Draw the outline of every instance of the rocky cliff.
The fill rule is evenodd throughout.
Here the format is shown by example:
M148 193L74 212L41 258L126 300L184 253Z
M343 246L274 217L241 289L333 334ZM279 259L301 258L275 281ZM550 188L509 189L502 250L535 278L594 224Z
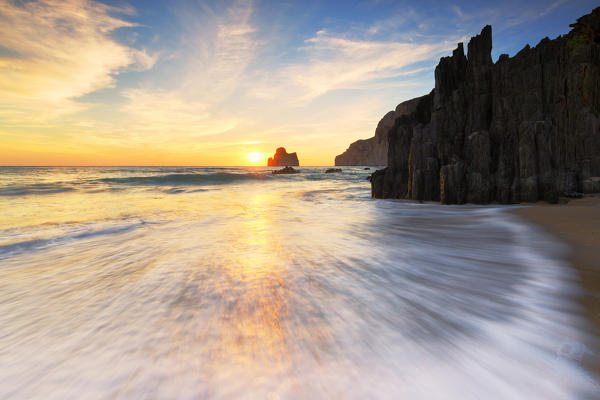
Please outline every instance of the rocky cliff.
M534 49L527 46L513 57L501 55L495 64L491 60L492 28L487 26L469 42L466 56L461 42L451 56L442 58L435 70L435 87L430 94L417 99L414 111L396 117L388 136L388 167L372 174L372 196L379 198L398 198L439 201L450 204L499 202L504 203L528 202L543 199L554 203L564 191L600 192L600 183L596 177L600 176L600 7L573 23L571 33L552 40L545 38Z
M268 166L299 166L299 161L296 153L287 153L285 148L281 147L276 149L274 157L269 157L268 162Z
M396 115L395 111L389 111L379 122L376 129L374 137L368 139L360 140L353 142L345 152L335 157L335 166L348 166L367 165L372 166L383 165L387 165L388 141L388 135L389 131L394 125Z
M367 139L357 141L351 144L345 152L335 157L335 166L378 166L387 165L388 153L389 133L394 127L396 119L404 115L412 113L420 98L416 98L399 104L394 111L389 111L379 122L376 128L374 137Z
M359 140L351 144L348 149L341 154L335 157L335 166L360 166L365 165L370 166L387 165L387 154L388 150L387 145L387 136L384 140L379 140L375 137L367 139Z

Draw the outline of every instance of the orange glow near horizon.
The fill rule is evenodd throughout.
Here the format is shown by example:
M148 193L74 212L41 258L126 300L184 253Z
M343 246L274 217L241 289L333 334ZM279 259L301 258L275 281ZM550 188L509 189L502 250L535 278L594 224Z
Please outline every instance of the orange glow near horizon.
M266 166L268 157L273 155L280 143L267 143L265 148L273 150L259 151L249 151L248 147L241 144L237 149L229 147L209 149L204 150L198 146L164 146L160 148L145 146L130 146L126 147L97 144L93 146L76 142L72 140L58 144L53 144L48 141L41 141L37 143L26 143L27 135L20 138L4 138L0 131L0 166L150 166ZM299 145L294 144L290 145L286 142L286 148L290 151L297 152L302 166L332 166L334 156L342 152L344 145L336 147L326 148L327 152L319 153L311 152L312 148L303 144Z

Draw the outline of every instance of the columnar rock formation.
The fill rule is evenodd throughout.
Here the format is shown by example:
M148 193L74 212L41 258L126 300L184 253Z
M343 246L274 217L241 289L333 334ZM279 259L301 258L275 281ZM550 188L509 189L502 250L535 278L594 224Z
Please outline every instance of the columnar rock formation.
M502 54L494 65L491 58L492 28L487 26L469 42L466 58L461 42L450 57L442 58L435 71L435 88L427 95L413 100L413 111L396 116L388 138L388 167L372 174L372 196L379 198L398 198L440 201L444 203L486 203L496 201L501 203L528 202L543 199L553 202L565 191L600 191L600 159L600 7L579 19L569 34L552 40L545 38L534 49L527 46L513 57Z
M282 147L278 148L277 147L274 157L268 159L268 166L299 166L299 161L296 153L287 153L285 148Z

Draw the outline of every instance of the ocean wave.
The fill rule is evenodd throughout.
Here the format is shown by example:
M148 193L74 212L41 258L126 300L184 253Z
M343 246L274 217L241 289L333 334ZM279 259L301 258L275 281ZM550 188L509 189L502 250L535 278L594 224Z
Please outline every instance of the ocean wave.
M27 172L26 179L6 179L7 185L0 181L0 197L14 197L34 195L45 195L72 192L99 193L126 190L137 187L150 188L155 188L168 194L190 193L207 190L214 190L214 186L223 186L256 182L277 181L283 182L322 181L364 183L366 174L361 170L348 169L336 174L326 174L324 168L318 167L309 167L301 168L302 174L286 175L272 175L272 169L252 169L237 167L218 168L214 167L206 168L191 167L181 168L111 168L83 168L84 172L70 169L35 169L31 171L22 168L21 172ZM58 174L56 181L47 181L48 174ZM92 173L85 178L80 175L86 172ZM197 189L202 186L210 186L210 189ZM38 178L46 181L35 183ZM4 174L7 170L2 168Z
M19 185L9 185L4 187L0 187L0 197L11 197L33 195L54 194L74 191L76 188L60 183L37 183L39 184Z
M254 181L264 179L266 175L258 173L246 173L248 174L236 173L219 172L208 174L186 173L180 173L149 176L114 177L97 179L96 182L120 185L143 186L175 186L198 185L218 185L248 181Z
M0 256L12 255L19 253L26 252L46 247L52 245L60 245L67 241L82 240L99 236L120 234L132 231L146 224L145 222L130 223L120 224L116 226L103 227L99 228L91 228L86 226L82 227L77 227L68 232L52 237L43 237L21 240L17 239L13 240L8 243L0 243Z

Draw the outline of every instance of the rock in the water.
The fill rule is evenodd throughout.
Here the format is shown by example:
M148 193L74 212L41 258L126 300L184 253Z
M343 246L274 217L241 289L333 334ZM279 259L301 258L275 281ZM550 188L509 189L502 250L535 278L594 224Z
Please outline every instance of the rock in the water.
M285 148L279 146L276 150L274 157L268 159L268 166L299 166L299 161L296 153L287 153Z
M444 203L510 203L543 200L557 202L559 193L600 191L600 182L594 178L600 175L600 6L574 23L571 33L552 40L545 38L534 48L527 46L513 57L503 54L495 64L491 60L492 30L489 25L469 41L466 57L461 42L450 57L442 58L435 70L435 87L430 94L409 101L410 107L404 114L395 116L394 123L388 133L388 167L371 174L372 196L379 198L398 198L440 201Z
M294 169L293 167L287 166L279 170L276 170L272 171L272 174L294 174L299 173L302 171Z
M342 172L342 169L338 168L330 168L326 170L325 173L337 173Z
M370 170L370 168L369 167L365 167L365 168L362 169L364 170Z

